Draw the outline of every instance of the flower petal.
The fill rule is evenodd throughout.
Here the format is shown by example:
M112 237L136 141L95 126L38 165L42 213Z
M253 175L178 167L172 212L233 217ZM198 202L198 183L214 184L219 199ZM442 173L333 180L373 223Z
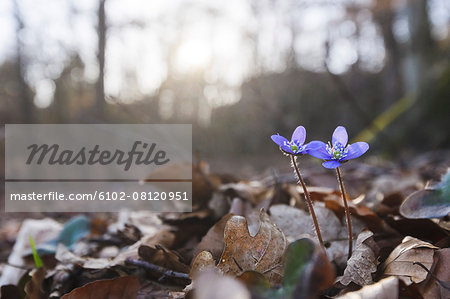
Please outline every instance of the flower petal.
M359 157L363 154L369 149L369 145L365 142L357 142L353 144L352 144L347 147L348 152L346 157L342 160L347 160L354 159Z
M345 147L347 145L348 139L348 135L346 129L342 126L338 126L333 133L332 138L332 144L333 146L337 143L336 142L342 143L340 144Z
M330 169L334 169L342 165L341 164L341 163L337 161L333 160L329 161L326 161L321 164L326 168Z
M320 141L312 141L304 145L306 149L311 150L315 150L320 148L321 147L325 147L326 149L326 144L324 142Z
M327 146L324 142L320 141L312 141L306 145L306 147L308 154L314 157L321 159L327 160L332 158L326 149Z
M293 140L299 141L301 145L303 145L306 139L306 129L302 126L298 126L294 131L292 135L291 141L295 141Z
M272 135L271 138L277 145L281 147L282 146L284 145L284 142L288 142L288 141L285 137L281 136L278 134L276 135Z

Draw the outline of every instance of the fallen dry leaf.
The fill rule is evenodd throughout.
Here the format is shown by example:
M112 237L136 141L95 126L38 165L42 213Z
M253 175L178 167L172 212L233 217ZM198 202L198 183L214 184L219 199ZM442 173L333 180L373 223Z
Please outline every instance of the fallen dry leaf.
M138 293L136 299L147 299L151 298L152 299L180 299L185 298L185 292L173 291L169 289L168 289L163 285L156 283L157 282L148 281L145 285L141 286L141 288Z
M42 288L42 284L45 278L46 272L46 270L42 267L37 269L32 273L31 280L26 284L25 288L26 298L31 299L43 299L47 298L47 294L46 293Z
M49 271L46 276L51 277L50 298L59 298L63 295L71 291L75 287L74 282L76 278L75 277L72 271L74 267L72 267L62 264L58 264L55 268ZM76 285L79 286L81 285Z
M339 191L331 188L321 187L307 187L314 202L324 202L326 207L332 210L337 215L339 219L343 219L345 214L344 205L342 198L342 193ZM355 217L364 222L369 229L376 232L386 228L385 227L381 219L372 210L367 207L363 205L359 205L355 204L351 199L347 202L351 215ZM303 194L305 192L297 186L297 188L299 193ZM346 198L349 198L348 194Z
M189 274L189 278L193 279L196 274L198 273L205 272L206 270L211 268L214 269L215 265L214 259L212 255L209 251L203 251L196 255L196 256L192 263L192 265L191 270Z
M270 284L264 275L259 272L253 271L247 271L236 277L239 281L243 283L249 288L259 289L270 288Z
M373 233L370 231L363 231L357 236L356 245L351 257L348 261L343 276L338 279L340 283L346 286L351 282L353 282L358 285L363 286L368 285L373 283L372 273L376 272L378 263L377 258L379 249L373 238Z
M381 218L378 217L376 213L375 213L367 207L363 205L355 205L352 201L348 201L349 210L352 216L360 220L365 223L367 227L372 231L378 232L386 228ZM335 212L339 219L343 219L345 214L345 210L344 205L340 191L338 196L331 196L324 198L325 206Z
M432 270L432 272L436 278L440 280L443 284L439 283L435 278L430 275L428 275L427 279L422 282L418 285L420 292L424 298L450 298L450 267L448 266L450 263L450 248L445 248L436 251L434 255L434 260Z
M246 271L251 270L263 273L272 285L279 285L282 281L283 269L282 258L287 246L287 242L283 233L276 225L271 222L269 217L265 211L261 209L259 229L254 237L250 236L246 218L239 216L234 216L230 218L225 227L224 234L225 248L223 253L217 266L223 273L236 276Z
M270 199L273 195L274 191L273 188L268 188L258 181L252 181L246 182L242 181L242 182L226 184L222 185L219 189L222 193L232 198L237 197L250 202L254 205L256 205L262 201L266 199Z
M206 250L210 252L214 260L218 260L222 253L225 246L224 237L224 232L225 226L228 221L234 214L227 214L221 218L215 225L211 227L207 233L202 239L200 243L199 243L194 251L194 256L196 256L201 252Z
M397 299L399 295L399 280L395 277L388 277L374 284L366 286L359 290L354 292L350 292L336 298L337 299L382 299Z
M119 299L123 299L136 298L140 287L140 283L138 278L133 276L124 276L126 277L113 278L115 279L98 280L87 284L79 288L74 289L69 293L61 297L61 299L83 299L87 298L104 299L112 298Z
M282 259L287 246L287 242L283 233L276 225L271 222L269 217L265 211L261 210L259 216L259 226L254 236L251 236L249 230L246 218L241 216L233 216L227 221L224 231L224 237L225 247L217 267L222 273L231 275L238 276L247 271L254 271L262 273L272 285L280 285L283 275L283 264ZM199 271L203 266L208 265L214 262L211 255L203 250L194 260L190 275Z
M101 269L110 268L119 265L124 265L126 259L128 258L137 259L139 256L138 251L141 246L154 246L158 245L167 246L171 246L175 239L175 234L164 230L150 236L145 236L139 241L132 245L127 247L112 259L106 258L100 258L80 257L71 252L63 244L59 244L56 251L55 258L63 264L75 264L87 269Z
M333 212L324 206L324 203L314 203L314 207L321 231L323 240L327 247L326 250L329 259L344 269L346 264L348 249L347 230L345 222L341 222ZM313 224L311 217L308 213L302 210L285 205L275 205L270 208L271 219L283 232L289 242L305 237L308 237L315 240ZM366 227L361 221L352 217L352 225L354 235L360 232ZM353 236L355 240L357 235Z
M13 285L5 285L0 287L0 298L9 299L20 299L22 298L20 290L17 286Z
M165 230L169 230L172 228L170 226L163 224L163 222L158 215L158 214L151 211L121 211L118 215L118 221L110 226L107 230L114 233L123 229L127 225L133 225L139 229L143 236L149 237L153 236L159 232Z
M447 243L448 236L448 232L442 228L437 224L430 219L410 219L394 217L388 217L384 219L388 225L394 229L399 233L404 236L411 236L421 240L425 239L433 244L437 244L443 242Z
M144 260L153 264L178 272L185 273L189 273L190 269L188 265L184 264L181 257L174 251L168 249L163 246L159 245L153 246L141 245L138 250L139 256Z
M102 269L110 267L116 264L108 259L104 258L86 258L80 257L76 255L67 249L67 247L62 244L58 244L56 252L55 257L58 261L64 264L75 264L87 269Z
M420 283L427 277L428 273L418 265L414 265L415 262L421 262L426 268L430 270L433 263L433 259L434 251L439 248L431 244L409 236L408 236L403 239L401 244L394 249L382 265L381 270L384 271L384 275L391 275L396 276L403 281L406 285L410 285L412 283Z
M330 197L340 197L341 195L340 191L337 190L333 188L314 186L310 186L309 185L308 190L313 201L322 201L326 198ZM294 185L298 193L304 195L304 191L302 187L297 185Z

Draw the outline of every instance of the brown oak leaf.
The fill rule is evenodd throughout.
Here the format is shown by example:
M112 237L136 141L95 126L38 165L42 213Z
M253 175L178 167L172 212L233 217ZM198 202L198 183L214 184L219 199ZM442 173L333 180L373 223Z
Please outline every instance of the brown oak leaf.
M372 273L376 272L378 263L377 258L379 249L373 238L373 233L370 231L363 231L357 236L356 245L351 257L348 261L343 276L337 280L344 285L348 285L351 281L360 286L368 285L373 283Z
M238 276L247 271L255 271L263 274L272 286L281 284L283 276L283 256L287 247L287 241L282 231L276 225L271 222L269 217L263 208L259 215L259 226L254 236L250 234L246 218L241 216L233 216L227 221L224 231L224 238L225 246L217 267L222 273L235 276ZM213 258L210 253L203 251L194 259L190 277L196 272L200 272L204 265L210 266L213 262Z
M418 265L414 264L415 262L419 262L425 266L429 271L433 264L434 251L439 248L431 244L409 236L408 236L403 239L401 244L396 247L391 253L383 264L381 268L384 272L384 275L391 275L399 277L406 285L410 285L412 283L419 283L426 279L428 273Z
M282 261L283 255L287 247L287 242L283 233L276 225L271 222L269 217L265 211L261 210L259 218L260 221L259 228L255 236L250 236L246 218L239 216L234 216L230 218L225 227L224 234L225 247L217 267L224 273L237 276L248 270L256 271L264 274L271 284L276 285L282 283L283 271L283 265Z

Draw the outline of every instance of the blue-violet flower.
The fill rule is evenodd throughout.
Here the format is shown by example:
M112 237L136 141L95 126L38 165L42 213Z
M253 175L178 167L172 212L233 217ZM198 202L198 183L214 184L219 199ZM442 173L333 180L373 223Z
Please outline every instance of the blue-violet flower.
M284 137L279 135L272 135L271 138L280 148L283 152L293 155L308 154L309 144L304 144L306 137L306 129L302 126L298 126L293 133L290 141Z
M320 141L313 141L309 143L310 150L307 152L312 156L321 159L325 160L322 165L326 168L330 169L334 169L338 167L343 163L351 159L354 159L359 157L363 154L369 149L369 145L365 142L358 142L348 145L347 146L348 139L348 135L346 129L342 126L338 126L335 130L332 136L332 143L325 144L324 142Z

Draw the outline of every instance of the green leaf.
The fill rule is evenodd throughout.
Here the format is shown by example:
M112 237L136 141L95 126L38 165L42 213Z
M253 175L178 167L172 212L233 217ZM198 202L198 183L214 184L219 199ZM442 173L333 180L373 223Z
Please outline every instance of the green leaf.
M41 259L39 255L36 250L35 244L33 238L30 236L29 238L31 246L33 257L35 264L36 268L41 268L43 264Z
M308 239L300 239L290 244L287 251L286 262L284 274L283 287L285 292L291 295L298 284L299 279L304 272L306 267L311 260L315 249L315 246L312 240Z
M400 214L406 218L412 219L429 218L438 218L447 216L450 212L450 168L442 178L441 182L433 187L418 191L413 193L405 199L400 208Z
M320 291L324 290L333 285L335 278L335 273L334 268L328 259L324 251L311 239L304 238L296 241L290 244L285 254L285 266L283 282L283 286L278 289L272 289L264 293L262 297L272 299L277 298L282 299L293 298L298 299L315 298L319 296Z

